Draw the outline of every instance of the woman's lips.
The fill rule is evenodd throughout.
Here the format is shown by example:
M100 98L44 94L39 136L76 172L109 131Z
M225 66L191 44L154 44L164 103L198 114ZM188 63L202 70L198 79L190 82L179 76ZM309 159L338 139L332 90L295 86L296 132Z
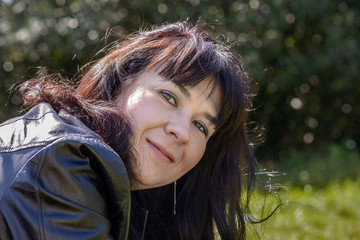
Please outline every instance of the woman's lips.
M172 154L167 151L161 146L155 143L148 139L146 139L150 146L154 151L157 156L161 159L167 162L175 162L174 157Z

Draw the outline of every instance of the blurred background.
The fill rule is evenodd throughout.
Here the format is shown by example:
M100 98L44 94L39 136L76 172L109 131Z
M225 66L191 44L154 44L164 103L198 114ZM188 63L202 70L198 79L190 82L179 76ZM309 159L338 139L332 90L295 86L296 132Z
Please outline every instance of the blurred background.
M275 215L263 224L254 228L263 239L357 239L360 235L360 211L358 205L360 198L357 193L360 186L359 172L360 166L360 106L357 101L360 96L360 1L356 0L236 0L180 0L176 1L152 0L54 0L50 1L28 0L0 0L0 122L17 115L21 105L20 97L8 90L12 85L33 77L36 71L45 66L50 72L58 72L71 79L83 65L96 58L97 54L112 38L104 40L110 28L121 34L128 34L155 24L188 19L192 22L206 22L214 27L221 40L231 42L235 51L239 53L251 80L255 97L251 119L264 128L264 137L254 136L257 157L265 171L272 172L274 177L267 182L269 189L282 185L276 190L278 201L297 202L282 207ZM269 201L269 206L277 201Z

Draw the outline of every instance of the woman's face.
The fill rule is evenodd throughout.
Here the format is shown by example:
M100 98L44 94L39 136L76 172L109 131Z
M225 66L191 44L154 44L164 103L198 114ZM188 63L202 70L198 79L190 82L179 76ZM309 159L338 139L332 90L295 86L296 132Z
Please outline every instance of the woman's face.
M134 137L131 142L136 152L134 153L138 163L133 166L135 174L138 178L137 181L131 179L131 186L132 190L152 188L162 186L175 181L185 174L199 162L204 153L206 146L208 140L215 130L214 120L218 113L221 100L219 89L216 89L209 98L213 85L210 81L204 81L198 85L192 88L178 86L172 82L165 79L153 71L146 71L136 75L133 83L124 90L117 99L119 107L125 112L131 123L134 133Z

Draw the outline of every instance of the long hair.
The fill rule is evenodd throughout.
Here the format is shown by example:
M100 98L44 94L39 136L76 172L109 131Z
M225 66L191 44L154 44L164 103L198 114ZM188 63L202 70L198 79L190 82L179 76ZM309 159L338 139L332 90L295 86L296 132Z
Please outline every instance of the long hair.
M76 90L61 90L53 85L36 80L22 86L23 97L28 106L43 101L50 102L56 109L64 108L76 115L104 138L109 145L116 148L121 140L127 149L115 149L123 159L132 159L128 152L130 148L127 137L131 132L125 118L114 110L113 102L126 86L130 85L134 75L144 71L156 68L161 69L159 74L170 81L185 87L193 87L212 78L214 88L220 88L222 97L221 108L218 114L215 133L208 141L204 155L197 165L178 180L177 193L176 217L173 213L173 185L168 185L160 188L133 192L130 239L137 239L145 229L145 239L214 239L216 230L222 239L245 239L245 218L252 189L254 185L257 165L247 134L246 124L247 118L247 110L250 106L251 96L248 79L237 54L232 53L227 45L218 41L198 25L194 26L185 22L178 22L173 24L166 24L147 31L140 31L124 40L113 45L105 56L93 64L82 78ZM115 139L112 125L116 118L122 119ZM131 177L135 177L130 168L137 165L125 162ZM142 216L145 212L148 217L146 226ZM37 86L39 94L34 94L33 86ZM97 123L104 120L108 121L105 125ZM111 129L110 133L105 128Z

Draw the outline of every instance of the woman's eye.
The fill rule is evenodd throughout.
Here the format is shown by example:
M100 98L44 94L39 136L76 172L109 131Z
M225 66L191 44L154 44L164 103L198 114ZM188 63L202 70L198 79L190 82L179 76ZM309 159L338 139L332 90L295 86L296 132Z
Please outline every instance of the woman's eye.
M194 125L202 132L203 132L206 137L208 135L208 131L205 125L206 124L201 123L203 122L197 121L193 121Z
M176 97L171 93L167 91L161 91L160 93L163 98L170 104L174 106L177 106L178 102Z

